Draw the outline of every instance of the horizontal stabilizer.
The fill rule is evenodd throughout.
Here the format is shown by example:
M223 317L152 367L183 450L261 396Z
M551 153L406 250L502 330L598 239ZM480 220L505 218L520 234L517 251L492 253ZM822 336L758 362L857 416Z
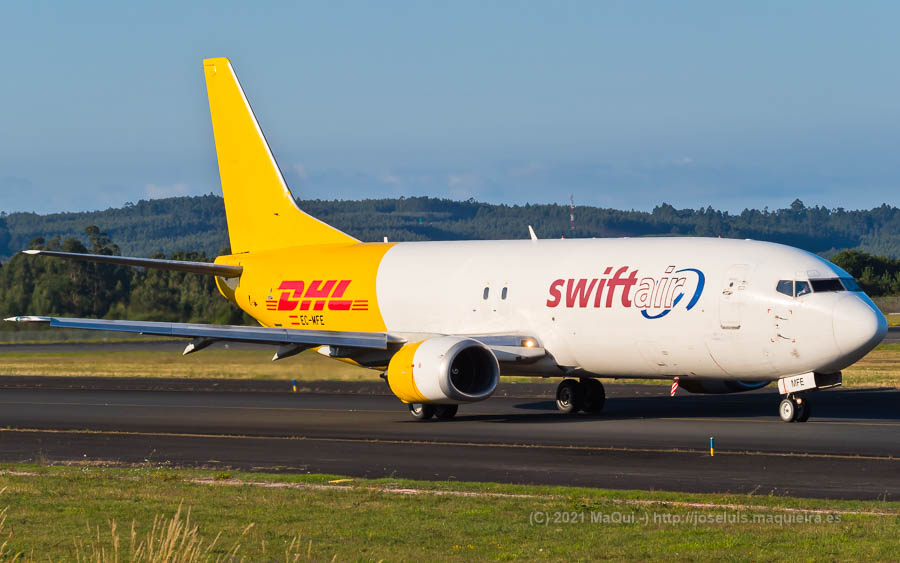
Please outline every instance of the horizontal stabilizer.
M198 262L158 259L127 257L77 253L43 250L23 250L23 254L34 255L39 255L62 258L71 260L95 262L178 271L219 276L225 278L232 278L239 277L242 272L242 266L237 266Z
M207 339L265 344L294 344L325 345L360 348L387 349L389 343L399 342L385 333L367 333L363 332L307 330L261 327L160 322L29 316L21 316L4 319L13 322L46 322L54 327L128 332L150 335Z

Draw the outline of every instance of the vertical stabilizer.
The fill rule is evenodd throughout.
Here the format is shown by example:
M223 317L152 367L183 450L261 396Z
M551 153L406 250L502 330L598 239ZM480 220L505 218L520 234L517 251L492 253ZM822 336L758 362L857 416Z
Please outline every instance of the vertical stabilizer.
M358 240L308 215L298 208L260 128L229 60L224 57L204 60L204 68L232 254L301 245L352 243Z

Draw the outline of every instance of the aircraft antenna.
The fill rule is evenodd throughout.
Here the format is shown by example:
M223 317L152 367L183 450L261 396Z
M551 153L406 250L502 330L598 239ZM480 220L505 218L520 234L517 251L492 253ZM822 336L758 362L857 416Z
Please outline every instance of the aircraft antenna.
M570 194L570 230L575 231L575 217L574 213L575 209L574 202L574 194Z

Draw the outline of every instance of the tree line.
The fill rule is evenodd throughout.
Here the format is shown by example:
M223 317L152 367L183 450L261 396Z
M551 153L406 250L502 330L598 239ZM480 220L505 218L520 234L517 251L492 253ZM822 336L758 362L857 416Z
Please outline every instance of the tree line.
M18 254L0 265L0 317L22 314L224 324L254 324L253 320L233 304L219 295L213 277L181 272L66 260L55 258ZM857 250L845 250L833 256L831 260L852 274L870 295L900 294L900 260L882 256L876 256ZM28 248L109 255L120 255L120 249L107 234L94 225L84 231L85 242L73 237L62 239L58 236L46 240L38 236L29 243ZM169 259L207 262L212 260L203 252L178 251L169 255ZM0 323L0 330L14 330L14 323ZM161 254L155 254L153 258L167 258Z
M250 319L237 307L220 296L213 277L181 272L128 267L119 265L64 260L56 258L18 254L0 265L0 316L31 314L37 315L226 324L247 324ZM72 237L62 240L58 235L48 240L37 237L30 242L28 249L58 250L68 252L120 255L120 248L96 226L90 226L83 232L88 242ZM176 260L211 261L204 252L175 252L168 257ZM0 330L14 330L15 323L0 323ZM163 254L155 254L153 258L165 258Z
M783 243L827 256L848 248L896 258L900 257L900 208L886 205L867 210L830 209L820 206L808 207L798 199L785 209L746 209L737 215L711 208L679 209L664 203L649 212L582 206L575 207L575 229L570 229L569 206L552 204L528 205L496 205L479 202L418 197L351 201L299 200L303 210L364 241L381 241L386 236L392 241L431 240L516 239L527 237L527 225L532 225L541 238L580 237L702 236L755 239ZM87 225L100 225L116 240L124 255L147 256L157 253L169 254L189 249L215 256L228 244L223 199L218 195L149 200L102 211L40 215L32 213L0 214L0 259L13 255L37 237L79 237Z
M831 257L831 261L851 274L859 283L863 290L871 296L894 295L900 294L900 259L896 259L885 256L877 256L856 250L844 250Z

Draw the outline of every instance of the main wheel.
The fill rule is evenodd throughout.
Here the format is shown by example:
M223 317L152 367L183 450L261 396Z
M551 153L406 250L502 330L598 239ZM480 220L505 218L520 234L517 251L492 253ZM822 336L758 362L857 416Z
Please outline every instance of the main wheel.
M599 381L595 379L582 379L579 385L580 387L579 392L581 398L582 408L583 412L594 413L602 411L605 403L605 390L603 384Z
M458 410L458 405L452 404L454 405L434 405L434 414L436 418L441 419L451 419L457 414Z
M794 401L788 398L784 398L779 405L779 415L783 422L794 422L798 413L798 410Z
M433 417L435 413L435 405L416 403L409 403L409 409L410 413L416 420L427 420Z
M800 398L794 400L798 407L798 413L796 417L796 422L806 422L809 418L811 413L810 402L806 399L798 399Z
M566 379L559 384L556 394L556 402L558 410L564 413L574 413L581 409L580 401L579 384L575 379Z

